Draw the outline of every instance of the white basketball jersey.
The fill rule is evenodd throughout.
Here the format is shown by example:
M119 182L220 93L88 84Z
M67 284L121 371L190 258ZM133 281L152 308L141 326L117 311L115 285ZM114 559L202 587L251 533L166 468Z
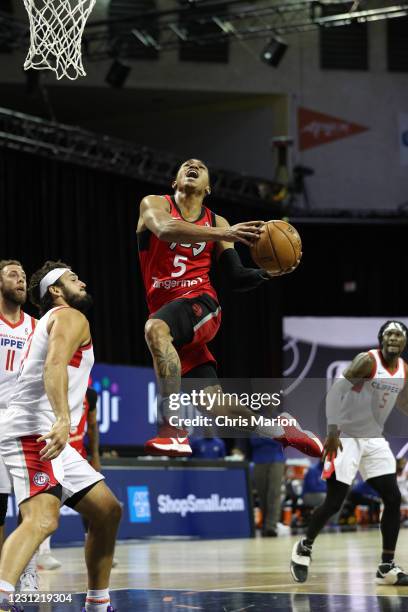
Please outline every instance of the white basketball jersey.
M11 323L0 315L0 409L5 409L7 405L15 384L26 342L35 327L35 319L22 311L21 312L20 320L16 323Z
M340 412L339 427L342 433L352 437L366 438L375 437L382 437L384 425L396 402L398 396L405 384L405 365L403 359L399 358L397 370L391 373L383 359L381 352L377 348L369 351L376 361L371 377L357 384L344 395L341 405Z
M55 421L55 415L46 394L43 377L44 367L47 354L49 337L47 327L50 316L54 311L64 307L58 307L50 310L39 320L34 332L28 342L25 354L22 360L17 380L10 398L8 408L4 415L3 427L5 437L18 437L38 433L43 434L48 432ZM71 426L76 428L82 415L83 403L94 358L92 342L88 344L78 348L68 365L68 401L71 413Z

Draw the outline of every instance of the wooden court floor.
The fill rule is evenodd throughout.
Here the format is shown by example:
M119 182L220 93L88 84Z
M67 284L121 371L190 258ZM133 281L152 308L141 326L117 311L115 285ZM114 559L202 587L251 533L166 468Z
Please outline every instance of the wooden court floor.
M313 561L308 582L301 585L294 583L289 572L289 558L296 536L283 536L279 538L205 541L177 540L145 540L119 543L116 552L118 566L112 570L111 589L161 590L160 601L171 601L171 591L200 592L220 591L224 593L224 601L228 601L228 593L287 593L291 595L312 594L323 594L328 596L343 595L350 597L384 595L380 600L390 602L385 609L396 610L408 609L408 588L375 586L374 577L380 553L380 534L376 529L362 532L322 534L315 544ZM40 571L41 591L67 591L80 592L87 589L82 547L68 548L55 548L54 553L64 565L58 571ZM408 567L408 529L402 529L396 559L402 567ZM207 608L190 605L176 605L177 609L207 610ZM306 609L345 610L344 605L333 606ZM249 605L240 609L257 612L257 605ZM378 609L368 603L359 609L365 610ZM278 609L272 605L264 609ZM229 610L226 605L219 610ZM138 612L143 612L143 608L137 607ZM293 607L279 609L298 609Z

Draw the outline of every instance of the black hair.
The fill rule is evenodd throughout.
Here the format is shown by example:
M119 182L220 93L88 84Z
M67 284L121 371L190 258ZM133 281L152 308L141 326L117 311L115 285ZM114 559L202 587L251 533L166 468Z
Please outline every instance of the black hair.
M408 340L408 330L407 326L403 323L399 321L395 320L387 320L381 327L378 333L378 340L380 347L382 346L382 342L383 336L385 330L389 325L393 323L400 326L405 333L405 336Z
M61 261L49 261L51 260L45 262L41 268L32 274L29 283L28 292L31 303L39 309L41 315L43 315L54 306L53 300L48 288L44 296L41 299L40 292L40 283L47 273L57 268L65 268L68 270L72 269L68 265ZM61 286L60 278L51 285Z

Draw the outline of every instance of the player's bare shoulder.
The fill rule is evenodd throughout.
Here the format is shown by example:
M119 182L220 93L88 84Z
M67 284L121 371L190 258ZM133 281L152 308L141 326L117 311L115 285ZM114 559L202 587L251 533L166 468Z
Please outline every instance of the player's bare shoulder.
M84 335L89 336L89 323L86 317L82 312L75 308L69 307L64 307L58 308L50 315L47 325L47 332L50 333L57 322L59 327L64 327L64 329L73 329L83 331Z
M344 372L344 377L351 381L359 380L363 378L369 378L372 374L373 370L375 366L375 359L373 355L369 352L361 352L353 359L352 363L348 366Z
M150 211L158 211L162 210L168 213L170 212L170 206L168 200L164 196L158 195L147 195L141 200L139 212L139 218L137 228L137 233L141 232L147 229L144 218L146 214Z

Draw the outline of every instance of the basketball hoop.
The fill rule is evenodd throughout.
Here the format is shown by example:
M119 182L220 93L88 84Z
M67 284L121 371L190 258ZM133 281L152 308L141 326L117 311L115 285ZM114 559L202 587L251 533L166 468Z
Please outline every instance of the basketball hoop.
M58 81L64 76L73 81L80 76L86 76L82 63L81 50L81 41L86 22L95 4L95 0L24 0L24 4L29 16L30 30L30 46L24 65L25 70L31 69L42 70L47 69L55 71Z

